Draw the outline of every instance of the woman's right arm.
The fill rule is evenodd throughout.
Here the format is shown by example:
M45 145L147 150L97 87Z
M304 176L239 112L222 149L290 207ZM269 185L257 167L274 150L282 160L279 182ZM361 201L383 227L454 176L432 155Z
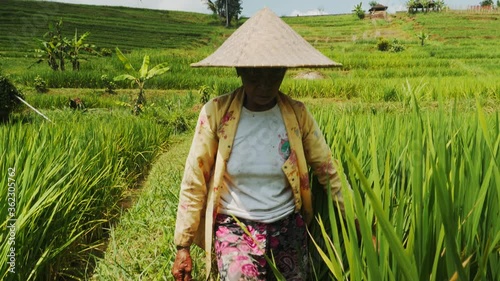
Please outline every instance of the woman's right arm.
M187 247L192 244L200 223L200 219L206 207L208 184L212 175L212 171L214 164L218 146L218 139L214 129L215 124L211 118L215 118L215 110L212 103L208 102L202 109L199 116L191 146L186 162L183 178L180 189L174 242L176 246Z
M206 207L207 191L218 146L218 140L214 128L214 122L209 118L215 118L213 107L208 103L202 109L199 115L190 150L186 161L184 173L179 195L179 200L174 238L174 242L177 247L176 257L172 269L172 273L175 279L185 281L191 280L192 262L190 254L190 247L200 224L200 220Z

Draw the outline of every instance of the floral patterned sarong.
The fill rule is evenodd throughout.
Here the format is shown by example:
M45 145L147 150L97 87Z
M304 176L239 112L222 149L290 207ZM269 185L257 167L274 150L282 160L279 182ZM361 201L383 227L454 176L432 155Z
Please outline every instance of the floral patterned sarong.
M276 280L275 276L266 260L265 255L274 262L276 267L286 280L292 280L297 281L306 279L309 269L309 265L306 226L301 214L295 213L283 219L272 223L261 223L243 219L236 219L231 216L221 214L217 215L215 226L215 251L220 278L227 281L240 280Z

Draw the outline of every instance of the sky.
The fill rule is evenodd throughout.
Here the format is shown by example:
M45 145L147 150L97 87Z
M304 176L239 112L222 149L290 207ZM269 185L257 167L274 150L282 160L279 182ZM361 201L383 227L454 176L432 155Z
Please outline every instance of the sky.
M353 7L361 2L364 10L368 10L370 0L274 0L242 0L242 15L247 17L251 16L264 7L268 7L279 16L315 15L322 14L336 14L351 13ZM120 6L165 10L174 10L204 13L210 13L206 5L203 0L47 0L50 1L80 4ZM405 4L408 0L379 0L378 3L388 6L388 12L393 13L400 10L405 10ZM469 6L479 4L480 0L445 0L445 4L454 9L465 9Z

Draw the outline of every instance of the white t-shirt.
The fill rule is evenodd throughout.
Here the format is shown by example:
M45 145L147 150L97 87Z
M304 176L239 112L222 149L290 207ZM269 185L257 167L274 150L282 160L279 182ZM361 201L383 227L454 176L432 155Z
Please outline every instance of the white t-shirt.
M227 171L225 178L227 189L222 191L220 203L220 213L231 215L241 218L267 223L273 222L281 219L292 213L295 208L292 191L282 170L282 166L290 154L290 148L288 138L279 107L276 105L270 110L259 112L253 112L243 107L230 156L227 165Z

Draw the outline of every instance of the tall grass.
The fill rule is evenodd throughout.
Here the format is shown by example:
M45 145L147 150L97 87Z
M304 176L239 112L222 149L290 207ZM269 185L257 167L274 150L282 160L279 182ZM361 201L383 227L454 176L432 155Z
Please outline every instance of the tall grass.
M145 118L138 118L123 110L90 114L61 110L47 113L55 124L39 122L6 124L0 127L0 140L4 149L1 151L0 170L2 174L0 179L1 233L0 280L44 280L82 278L93 269L88 257L102 251L105 230L118 213L124 189L145 173L149 164L171 133L170 128ZM9 273L8 254L12 245L8 244L6 228L9 224L8 218L7 201L8 172L9 168L15 169L15 202L15 273Z
M345 172L354 192L343 194L346 198L346 219L333 222L326 220L332 207L325 203L318 211L323 219L313 230L320 234L321 226L331 228L330 237L318 236L325 253L323 266L317 267L316 272L323 272L318 281L329 275L341 280L500 280L500 208L498 203L500 198L500 156L498 151L500 142L500 116L498 112L486 114L478 101L476 112L446 111L443 105L439 110L421 111L417 103L413 101L413 109L410 113L389 114L333 114L325 108L317 110L316 114L335 156L343 161L338 168ZM359 245L353 223L355 216L359 219L363 242ZM374 222L378 248L371 243L372 222Z
M91 280L171 280L172 276L170 272L177 251L173 240L178 199L178 189L181 183L185 160L191 144L191 135L185 135L180 139L174 138L168 150L155 161L142 190L134 204L121 218L119 224L110 230L110 242L104 257L98 260L97 266ZM194 260L193 280L203 280L205 275L204 268L204 251L197 247L192 246L191 254Z

